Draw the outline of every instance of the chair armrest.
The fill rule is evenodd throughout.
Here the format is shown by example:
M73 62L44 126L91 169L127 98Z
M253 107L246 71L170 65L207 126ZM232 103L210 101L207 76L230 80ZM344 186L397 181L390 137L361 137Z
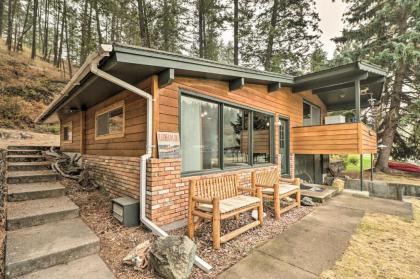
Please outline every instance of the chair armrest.
M255 184L256 187L265 188L274 188L276 184L270 185Z
M208 199L196 197L192 197L192 198L195 202L207 204L212 204L212 199Z
M238 190L244 191L252 193L254 193L254 189L250 188L240 187L238 187Z

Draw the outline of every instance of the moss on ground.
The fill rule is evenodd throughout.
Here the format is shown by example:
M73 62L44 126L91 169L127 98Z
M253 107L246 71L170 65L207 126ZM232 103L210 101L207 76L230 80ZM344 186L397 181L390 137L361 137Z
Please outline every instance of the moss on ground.
M413 207L414 220L409 220L399 217L382 214L366 214L354 235L353 235L349 246L344 253L341 260L337 261L333 268L321 274L321 278L400 278L408 279L413 278L420 278L420 199L411 199Z

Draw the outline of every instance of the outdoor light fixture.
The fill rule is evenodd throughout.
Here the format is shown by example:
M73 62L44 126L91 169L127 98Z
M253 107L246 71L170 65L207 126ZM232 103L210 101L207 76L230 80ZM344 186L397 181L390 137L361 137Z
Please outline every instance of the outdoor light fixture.
M345 97L345 93L341 93L339 96L340 98L344 98Z

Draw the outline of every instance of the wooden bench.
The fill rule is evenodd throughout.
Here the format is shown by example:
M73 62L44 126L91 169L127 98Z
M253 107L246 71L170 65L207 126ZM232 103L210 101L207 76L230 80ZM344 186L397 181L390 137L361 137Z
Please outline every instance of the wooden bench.
M239 187L239 179L238 175L231 175L227 176L206 179L194 180L190 180L189 197L188 224L188 235L192 240L194 237L194 232L202 220L210 220L212 223L212 229L213 249L220 249L220 244L228 241L242 233L250 229L263 224L263 214L262 189L257 189L256 195L253 195L253 190L249 188L243 188ZM254 209L258 209L258 220L244 226L226 234L221 237L221 230L220 225L222 220L233 217L239 218L239 214ZM252 195L241 195L238 191L247 191Z
M295 207L300 207L300 202L301 197L300 190L300 178L290 179L280 178L279 172L277 168L274 169L267 171L254 171L252 174L251 185L255 194L258 189L262 189L262 195L263 199L270 200L274 200L275 219L280 219L281 214ZM280 202L282 198L293 196L291 195L295 195L295 202L294 202L286 207L281 208Z

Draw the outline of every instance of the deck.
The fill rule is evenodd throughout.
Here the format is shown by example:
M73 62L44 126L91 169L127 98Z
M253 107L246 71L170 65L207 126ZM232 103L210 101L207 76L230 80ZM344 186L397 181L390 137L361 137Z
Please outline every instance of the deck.
M292 142L293 152L296 154L372 154L377 152L377 137L376 133L363 123L345 123L341 124L335 124L300 127L292 127Z

